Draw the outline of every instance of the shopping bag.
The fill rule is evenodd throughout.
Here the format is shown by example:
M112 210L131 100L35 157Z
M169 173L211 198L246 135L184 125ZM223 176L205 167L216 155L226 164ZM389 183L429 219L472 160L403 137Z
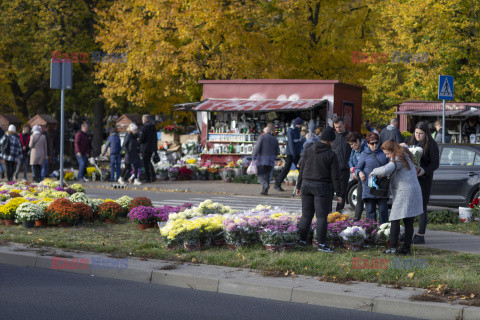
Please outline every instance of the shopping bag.
M251 161L251 162L248 168L247 169L247 174L257 174L257 168L256 163L255 161Z

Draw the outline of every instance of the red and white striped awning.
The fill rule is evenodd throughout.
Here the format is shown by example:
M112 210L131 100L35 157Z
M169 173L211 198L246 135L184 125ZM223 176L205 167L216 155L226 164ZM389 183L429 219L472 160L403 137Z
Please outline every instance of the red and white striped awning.
M293 100L259 100L237 99L208 99L195 107L194 111L213 111L236 112L247 112L270 111L288 111L307 110L319 106L320 104L328 102L328 100L313 99Z

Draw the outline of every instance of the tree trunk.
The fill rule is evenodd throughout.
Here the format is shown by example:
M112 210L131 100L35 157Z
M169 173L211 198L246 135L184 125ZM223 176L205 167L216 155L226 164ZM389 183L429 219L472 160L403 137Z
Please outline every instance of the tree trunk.
M105 111L104 102L103 100L95 103L94 108L94 120L93 127L92 156L98 156L100 155L104 137L103 136L103 122Z

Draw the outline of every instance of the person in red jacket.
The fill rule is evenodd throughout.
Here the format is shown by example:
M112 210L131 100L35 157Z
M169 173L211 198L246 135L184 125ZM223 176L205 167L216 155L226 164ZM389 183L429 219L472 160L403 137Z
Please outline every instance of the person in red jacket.
M76 133L75 138L75 153L79 164L78 181L88 181L88 179L84 178L84 174L86 166L87 159L90 154L90 147L88 135L87 133L89 128L87 123L82 123L81 130Z

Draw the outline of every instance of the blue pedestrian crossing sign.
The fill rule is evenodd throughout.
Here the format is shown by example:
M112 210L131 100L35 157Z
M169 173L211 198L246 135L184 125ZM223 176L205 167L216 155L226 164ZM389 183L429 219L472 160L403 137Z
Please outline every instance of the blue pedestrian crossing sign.
M454 79L453 76L441 75L439 77L438 98L440 100L453 100L454 91L453 82Z

